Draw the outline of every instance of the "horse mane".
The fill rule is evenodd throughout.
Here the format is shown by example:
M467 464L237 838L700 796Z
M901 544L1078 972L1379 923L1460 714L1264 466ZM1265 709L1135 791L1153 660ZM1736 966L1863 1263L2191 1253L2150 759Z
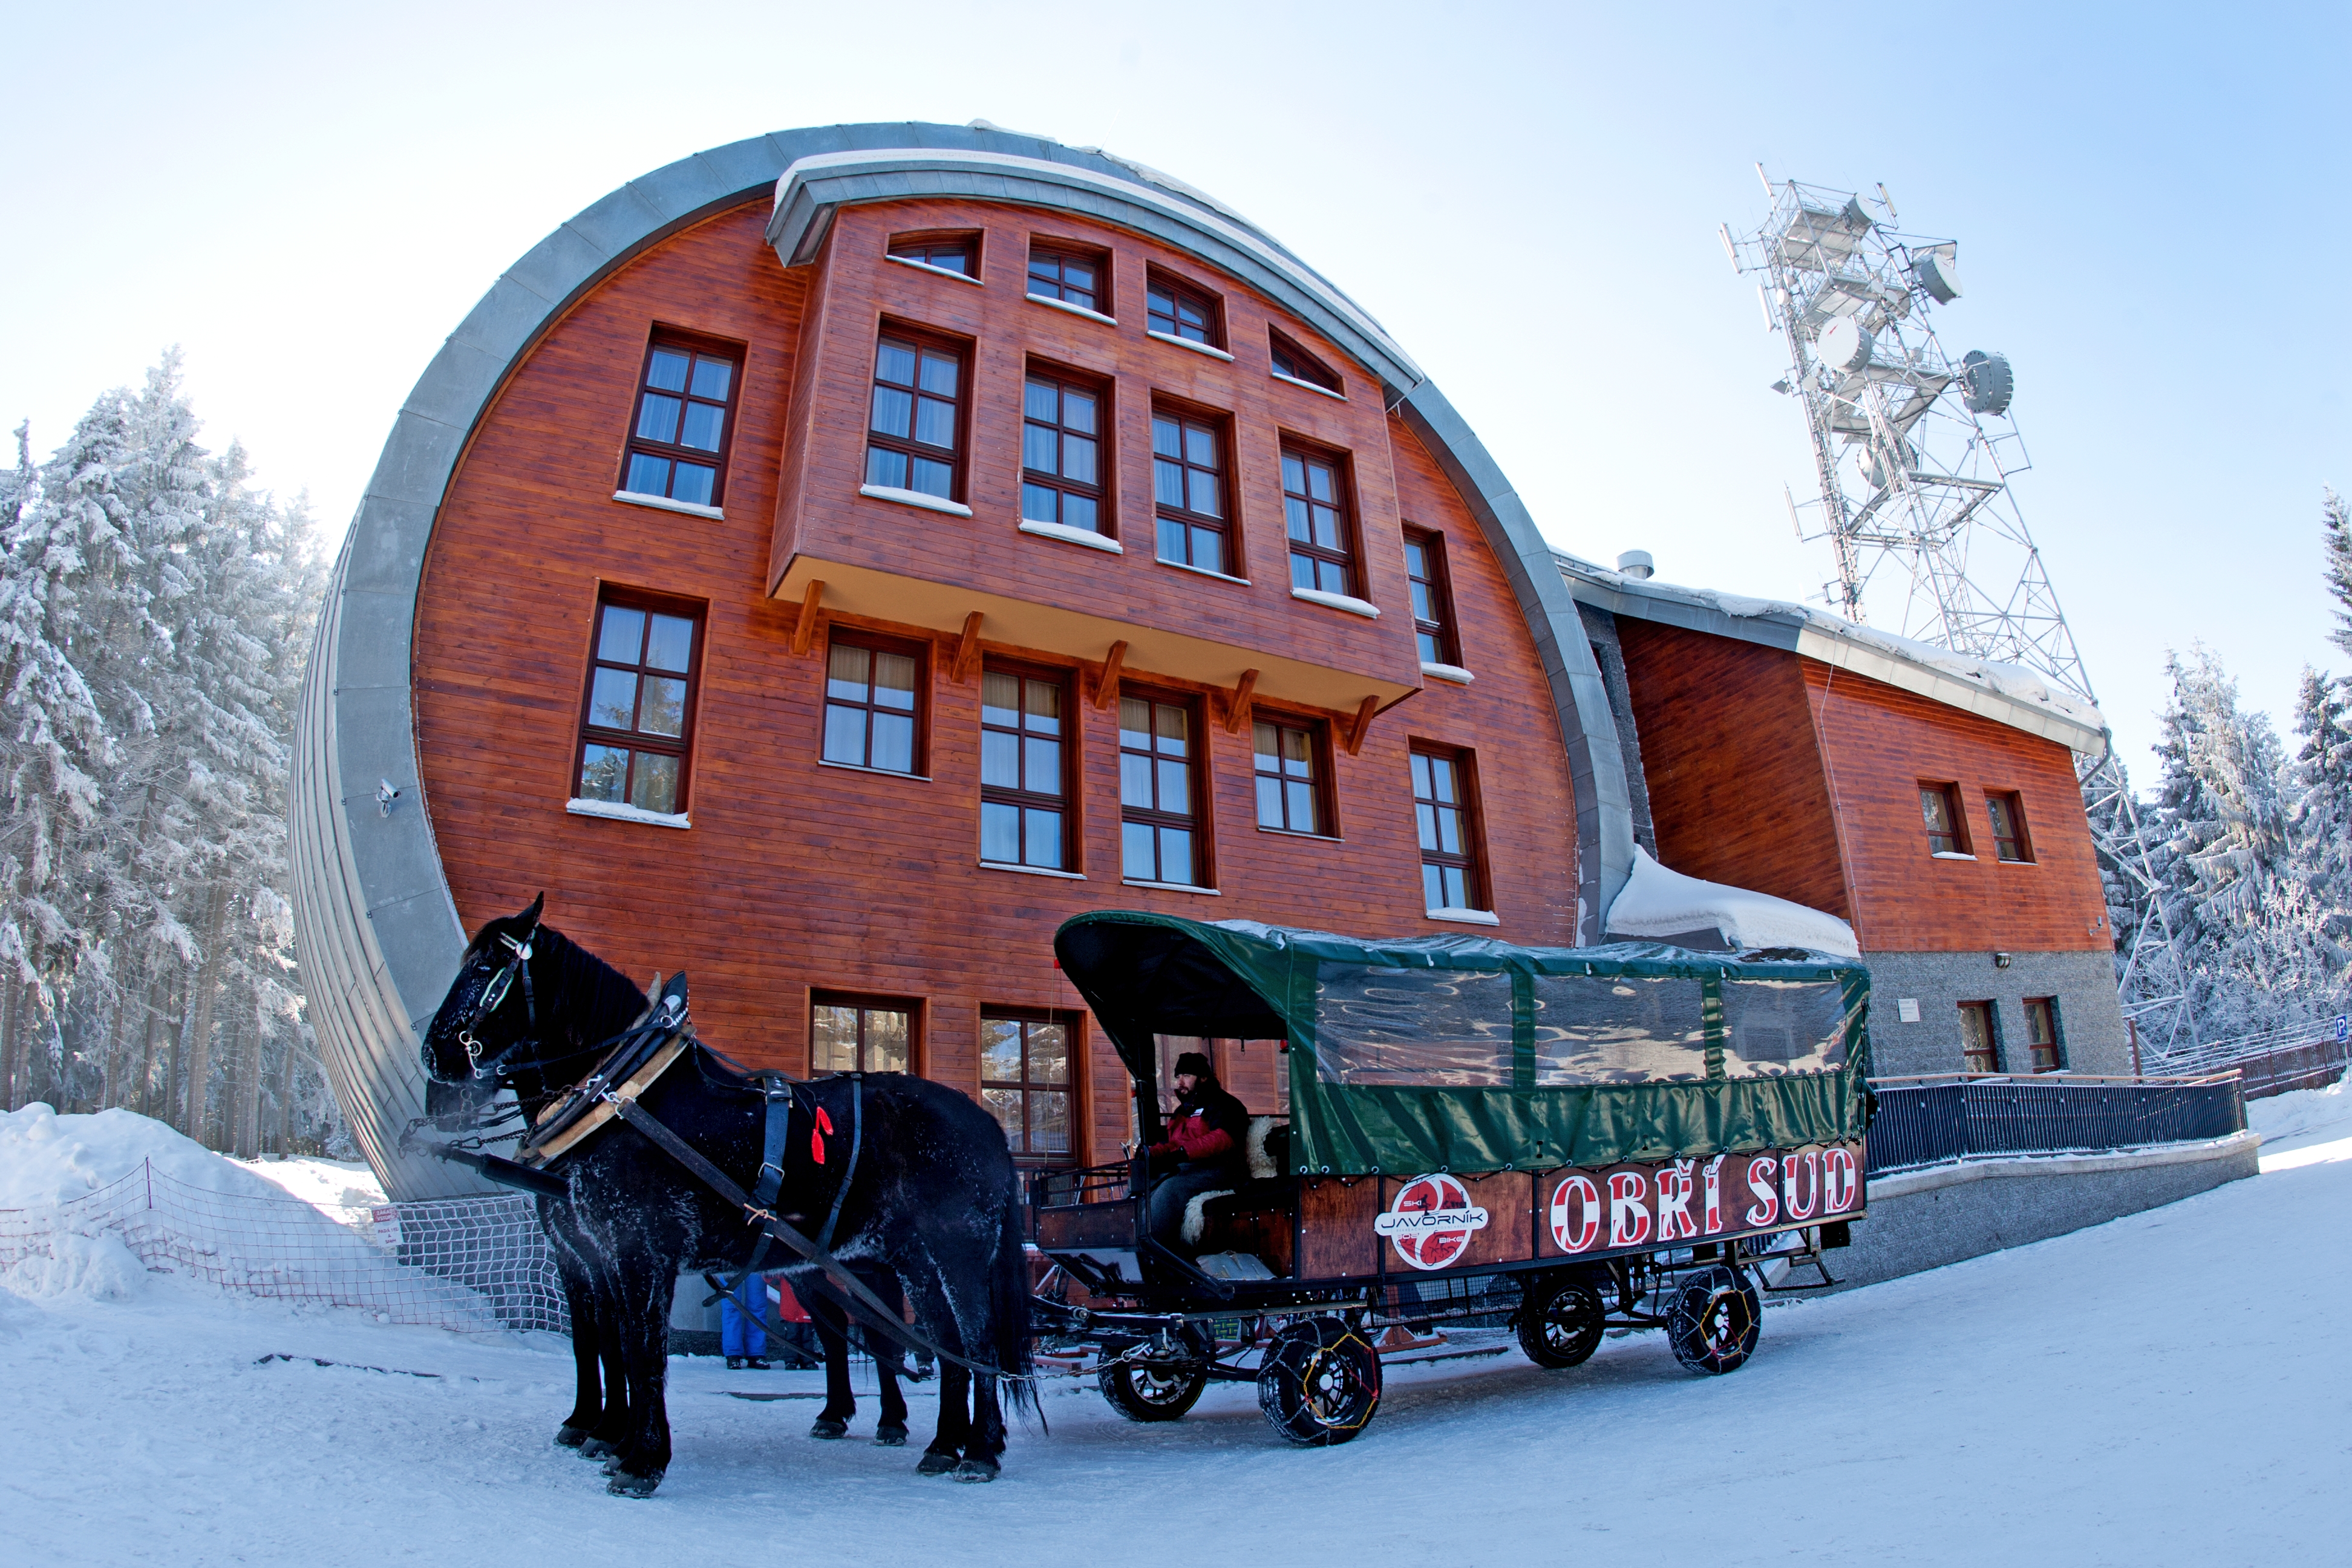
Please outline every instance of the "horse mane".
M619 971L554 928L541 924L534 939L554 966L553 984L547 987L547 1001L562 998L561 1023L571 1045L581 1049L611 1038L628 1027L648 1005L647 994Z

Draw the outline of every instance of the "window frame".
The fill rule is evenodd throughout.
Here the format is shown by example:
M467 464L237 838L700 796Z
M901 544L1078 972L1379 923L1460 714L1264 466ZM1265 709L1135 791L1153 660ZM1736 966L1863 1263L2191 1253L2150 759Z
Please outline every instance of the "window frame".
M1105 318L1116 318L1117 311L1112 308L1111 259L1108 250L1075 242L1033 235L1024 269L1024 292L1028 297L1086 310ZM1052 286L1058 289L1070 287L1060 279L1060 268L1074 259L1094 267L1097 282L1093 303L1081 304L1060 294L1039 294L1035 286L1041 280L1034 269L1042 255L1055 258L1058 266Z
M1279 440L1277 473L1285 509L1285 555L1292 587L1362 598L1365 591L1361 544L1353 489L1352 465L1347 454L1284 433ZM1338 533L1342 542L1338 550L1324 546L1310 538L1302 540L1290 531L1290 507L1294 500L1309 509L1323 503L1338 513ZM1322 587L1318 570L1316 582L1302 584L1297 582L1297 562L1303 557L1319 564L1337 564L1345 586L1335 590ZM1312 495L1312 475L1305 470L1307 464L1321 465L1331 473L1333 500L1318 504ZM1290 489L1287 469L1293 460L1300 462L1307 490L1295 492Z
M821 690L817 755L821 763L900 777L927 778L932 679L931 662L934 650L930 643L828 621L825 630L825 653L820 668ZM912 657L915 664L911 767L905 771L877 766L870 762L845 763L826 755L830 710L835 706L851 707L832 694L832 651L835 646L856 647L872 654L887 653ZM874 688L870 665L867 681L868 700L857 706L867 714L865 755L872 756L872 713L879 710L869 696Z
M1465 849L1458 856L1422 846L1419 817L1423 804L1435 808L1446 804L1434 798L1434 784L1430 797L1423 797L1416 782L1411 780L1418 866L1453 866L1465 871L1465 890L1479 901L1463 905L1425 905L1424 914L1438 909L1462 909L1493 915L1495 897L1486 858L1475 751L1435 742L1414 739L1408 742L1408 767L1414 757L1446 762L1454 769L1458 828ZM1424 868L1422 880L1426 900L1427 874Z
M1963 1073L2001 1074L2002 1045L1999 1025L1999 1010L1995 1000L1962 1000L1956 1004L1960 1020L1960 1038ZM1984 1024L1986 1048L1980 1052L1970 1048L1967 1019L1971 1016L1982 1017ZM1973 1065L1978 1057L1984 1057L1990 1065L1982 1067Z
M699 703L699 679L709 624L708 603L603 583L599 588L591 624L585 671L566 799L597 800L582 793L586 748L593 744L623 747L632 753L618 803L639 810L632 800L638 752L676 757L678 772L672 806L666 816L687 816L693 780L693 753ZM656 614L688 619L693 627L679 735L674 738L635 730L622 731L592 722L596 671L600 667L630 669L639 681L633 716L641 710L648 667L644 664L645 638L650 635L650 617ZM605 611L615 607L642 612L649 618L640 637L638 663L626 667L600 658ZM678 672L654 669L653 674L675 679Z
M1146 332L1177 339L1185 342L1227 352L1223 301L1220 295L1186 278L1152 265L1146 269ZM1177 307L1189 302L1202 317L1203 339L1191 339L1181 331L1182 318ZM1163 329L1159 323L1163 315L1153 308L1153 295L1163 293L1170 297L1171 307L1164 318L1171 324Z
M1318 357L1278 328L1269 325L1269 364L1273 374L1314 387L1345 400L1346 395L1342 378ZM1286 371L1281 367L1285 359L1289 360L1295 368Z
M1254 819L1259 832L1335 840L1340 837L1334 804L1331 724L1327 718L1299 714L1254 704L1250 717ZM1318 826L1309 829L1288 825L1289 779L1286 772L1270 774L1260 765L1264 754L1256 746L1256 729L1262 724L1284 732L1303 732L1307 739L1309 763L1313 770L1307 784ZM1282 785L1284 825L1269 826L1264 818L1264 785L1270 778Z
M1032 358L1024 367L1022 383L1021 423L1022 445L1017 480L1022 488L1017 505L1022 521L1050 522L1051 526L1093 532L1108 541L1118 539L1116 503L1118 489L1114 480L1116 456L1113 434L1116 428L1113 381L1089 373L1072 370L1047 360ZM1094 396L1097 409L1096 428L1091 437L1097 446L1097 479L1092 485L1029 468L1027 462L1027 431L1034 421L1028 412L1028 391L1031 381L1050 381L1057 389L1057 421L1060 416L1060 398L1074 390ZM1064 510L1063 497L1076 495L1095 501L1097 525L1090 530L1057 518L1050 521L1028 517L1027 487L1034 484L1055 491L1057 514ZM1073 434L1066 424L1055 425L1058 437Z
M2059 998L2053 995L2021 998L2021 1008L2026 1025L2026 1042L2032 1071L2038 1073L2063 1071L2066 1065ZM2048 1037L2046 1041L2035 1037L2036 1008L2048 1025ZM2042 1058L2048 1057L2046 1066Z
M1024 1116L1022 1147L1011 1151L1016 1165L1025 1169L1071 1169L1082 1163L1082 1109L1086 1100L1081 1083L1085 1051L1084 1012L1066 1009L1016 1006L982 1003L980 1011L982 1036L977 1052L980 1076L976 1079L982 1107L995 1116L995 1108L987 1101L990 1089L1009 1090L1021 1096ZM1040 1152L1029 1147L1032 1125L1027 1117L1032 1095L1060 1094L1066 1101L1067 1147L1059 1152ZM987 1078L986 1028L992 1022L1021 1025L1022 1080L1016 1081ZM1059 1025L1065 1031L1066 1077L1059 1084L1030 1078L1029 1028Z
M969 452L973 416L972 368L975 356L970 341L885 317L877 328L866 395L867 423L864 432L866 457L860 471L863 485L929 495L911 485L879 486L872 476L872 454L877 447L901 455L908 462L907 479L912 480L914 460L947 461L950 470L950 495L940 499L965 505L970 469ZM921 353L927 349L952 357L958 366L958 391L954 398L956 447L941 448L876 429L874 423L874 394L883 386L900 391L899 384L880 380L880 356L884 344L895 338L911 343L918 354L915 384L905 389L910 397L909 431L919 428L919 402L923 396L940 397L921 388Z
M1985 795L1989 825L1996 859L2000 864L2035 864L2031 835L2020 792L1988 790ZM2010 813L2013 835L2005 838L2001 833L1998 812L2004 808ZM2006 853L2006 846L2015 846L2016 854Z
M1077 752L1077 689L1073 669L1011 660L982 658L981 696L984 699L986 677L991 673L1052 684L1060 693L1060 796L1051 797L1019 787L990 784L982 772L980 805L999 804L1023 808L1021 847L1024 858L1028 848L1026 808L1057 810L1062 820L1059 864L1052 867L1036 866L1027 860L1005 861L979 857L981 865L1084 875L1080 860L1083 837L1078 818L1079 772ZM981 705L980 731L1013 734L1018 741L1026 739L1026 730L1007 731L986 721L984 700ZM1024 780L1026 746L1017 747ZM1022 713L1026 715L1024 689Z
M1153 713L1151 752L1135 752L1125 744L1124 710L1115 714L1120 776L1120 823L1119 869L1122 881L1165 887L1215 889L1215 864L1211 825L1206 703L1199 694L1155 688L1122 679L1117 700L1123 705L1128 700L1176 708L1187 714L1187 749L1184 763L1191 811L1181 819L1157 807L1130 806L1126 800L1125 759L1130 755L1146 755L1151 760L1154 800L1160 799L1157 713ZM1175 883L1163 877L1141 878L1129 873L1126 852L1126 829L1130 823L1153 826L1154 868L1160 868L1159 828L1180 828L1192 834L1193 880Z
M629 407L615 490L625 496L640 496L681 506L705 505L714 510L723 510L748 352L745 344L656 325L649 334ZM647 395L677 395L683 406L713 400L692 394L694 368L697 358L725 361L730 368L728 397L719 403L722 423L720 444L715 452L672 442L658 442L638 436ZM714 468L710 500L698 503L671 495L667 488L660 493L636 489L629 481L639 452L669 463L666 486L674 488L678 461L687 461ZM656 354L664 350L689 354L687 389L675 394L649 384Z
M1952 781L1920 780L1917 784L1923 827L1927 835L1931 856L1948 855L1974 858L1966 814L1960 807L1961 797L1958 784ZM1950 834L1938 834L1927 822L1925 802L1930 793L1939 794L1944 804L1946 819L1951 826ZM1953 846L1948 849L1938 847L1937 840L1948 837Z
M930 229L892 234L886 242L886 257L959 276L980 283L984 231L980 229ZM943 250L952 244L962 250L968 264L967 268L943 268L924 255L908 253Z
M925 1009L922 998L858 991L811 987L805 1022L808 1029L806 1052L810 1077L845 1071L864 1073L901 1069L909 1076L923 1077ZM853 1007L859 1011L856 1047L858 1065L849 1068L820 1068L815 1062L815 1010L821 1006ZM908 1016L907 1066L902 1069L877 1068L866 1065L867 1026L866 1014L877 1011L902 1012Z
M1408 522L1403 529L1410 602L1417 639L1425 635L1432 637L1439 657L1422 660L1457 668L1464 668L1445 550L1444 535L1441 531ZM1428 577L1415 575L1412 569L1413 550L1419 549ZM1425 621L1419 613L1424 597L1438 618Z
M1154 555L1159 563L1246 582L1246 563L1241 559L1241 526L1235 512L1238 492L1234 473L1234 420L1229 415L1171 401L1154 399L1150 411L1151 428L1150 460ZM1192 474L1202 471L1215 472L1222 516L1196 512L1190 508ZM1184 474L1186 505L1171 507L1159 497L1160 463L1173 461ZM1207 431L1218 444L1219 468L1203 471L1190 458L1188 433L1195 427ZM1219 535L1220 566L1203 566L1190 557L1196 528ZM1184 559L1171 558L1162 552L1162 522L1182 527L1187 554ZM1158 426L1163 419L1178 424L1178 455L1172 459L1158 449Z

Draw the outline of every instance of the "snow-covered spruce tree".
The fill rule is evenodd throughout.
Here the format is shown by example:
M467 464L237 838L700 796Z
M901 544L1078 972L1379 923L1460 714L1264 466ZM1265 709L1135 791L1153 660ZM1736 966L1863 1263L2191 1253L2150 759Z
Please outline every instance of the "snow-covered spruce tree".
M2290 877L2302 897L2294 913L2297 936L2306 952L2315 1001L2322 1011L2343 1012L2352 1004L2352 723L2347 723L2352 699L2343 683L2305 667L2300 686L2294 729L2302 742L2293 764L2295 793L2288 821Z
M2324 571L2329 591L2336 602L2336 625L2329 639L2348 654L2352 654L2352 514L2342 497L2330 489L2323 491L2323 529Z

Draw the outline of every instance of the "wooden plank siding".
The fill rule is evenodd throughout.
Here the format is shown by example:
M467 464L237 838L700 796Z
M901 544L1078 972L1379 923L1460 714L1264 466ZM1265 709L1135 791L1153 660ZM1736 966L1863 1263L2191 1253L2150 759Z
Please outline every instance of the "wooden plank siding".
M2063 745L1790 652L1621 616L1619 623L1663 863L1682 873L1780 896L1848 919L1864 951L2092 951L2108 947L2103 896L2068 751ZM1935 859L1920 817L1920 783L1956 783L1978 858ZM1993 855L1985 802L1991 791L2021 794L2034 861L2002 864Z
M1119 559L1016 533L1012 483L981 517L923 519L925 567L996 573L1010 590L1118 615L1214 617L1234 635L1295 646L1356 637L1383 665L1394 642L1416 668L1398 524L1400 491L1416 521L1444 530L1473 688L1435 684L1375 721L1358 756L1332 739L1336 835L1307 838L1256 830L1249 727L1205 726L1216 895L1124 886L1119 878L1117 713L1092 705L1099 659L984 641L983 652L1071 672L1077 881L978 865L979 680L952 680L953 637L920 628L857 621L929 643L928 752L915 778L821 765L824 637L793 656L798 606L767 596L780 483L856 492L875 318L944 289L981 298L983 289L877 262L867 281L900 290L883 302L780 264L761 240L768 206L759 200L662 242L596 288L529 354L477 430L436 522L417 610L414 674L424 797L460 917L469 929L547 890L549 921L634 975L688 969L698 1018L710 1041L752 1065L806 1071L809 992L834 988L915 998L923 1011L919 1070L976 1094L979 1016L984 1006L1082 1008L1050 954L1052 930L1080 910L1117 906L1406 936L1463 931L1423 916L1406 749L1415 737L1476 748L1501 938L1535 944L1572 940L1575 811L1564 751L1525 625L1467 513L1408 435L1395 458L1376 388L1351 372L1347 405L1270 379L1261 317L1245 340L1239 287L1224 283L1237 362L1233 374L1255 584L1236 601L1161 583L1151 563L1146 395L1191 354L1142 339L1142 242L1116 234L1118 334L1018 298L1028 215L988 207L990 295L975 415L1005 463L1017 447L1020 363L1030 348L1076 356L1072 327L1102 332L1095 358L1120 380L1118 500L1130 552ZM709 605L692 743L688 830L568 815L594 607L603 582L694 599ZM721 522L612 500L647 334L656 321L745 344L746 362ZM1363 509L1376 624L1287 598L1274 452L1276 427L1349 447ZM1125 1074L1092 1029L1080 1072L1080 1154L1113 1158L1129 1126ZM894 228L973 226L933 211L916 222L850 209L834 244ZM1238 1078L1253 1110L1272 1110L1272 1053L1254 1048ZM842 373L819 373L800 340L839 321ZM1162 672L1129 669L1124 680L1197 695L1216 718L1207 688ZM1338 363L1303 323L1280 320L1283 331Z

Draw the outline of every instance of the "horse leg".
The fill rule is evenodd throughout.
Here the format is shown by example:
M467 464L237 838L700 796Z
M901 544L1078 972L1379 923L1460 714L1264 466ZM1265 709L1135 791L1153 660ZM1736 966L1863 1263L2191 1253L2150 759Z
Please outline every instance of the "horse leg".
M908 1436L908 1409L897 1374L900 1347L894 1343L875 1344L869 1331L868 1339L877 1372L881 1411L875 1439L878 1446L903 1447ZM866 1280L879 1298L904 1317L904 1294L894 1273L877 1272Z
M607 1261L591 1248L582 1247L576 1256L583 1276L583 1292L589 1305L588 1320L594 1331L587 1348L596 1365L581 1371L583 1380L601 1371L601 1410L588 1427L578 1450L583 1458L604 1459L609 1464L626 1440L631 1428L631 1395L627 1363L620 1327L625 1316L620 1283ZM581 1356L580 1342L575 1336L575 1360Z
M976 1374L972 1380L974 1413L971 1439L967 1443L965 1462L956 1473L959 1480L992 1480L1001 1470L1000 1459L1006 1447L1006 1427L997 1392L998 1378Z
M677 1273L676 1260L641 1256L628 1259L622 1268L626 1282L618 1332L628 1375L630 1430L609 1466L607 1490L619 1497L650 1497L661 1481L672 1455L665 1394L669 1313Z
M969 1438L968 1394L971 1375L964 1368L950 1361L940 1365L940 1414L937 1431L918 1466L919 1475L943 1475L956 1472L962 1461L962 1451Z
M572 1330L571 1335L575 1364L575 1404L560 1426L554 1441L561 1447L581 1449L604 1414L603 1381L600 1373L600 1342L593 1291L584 1278L575 1279L572 1269L565 1268L563 1281Z
M826 1381L826 1402L811 1426L811 1436L822 1439L837 1439L846 1436L848 1421L856 1415L856 1403L851 1384L845 1313L821 1285L814 1285L803 1292L803 1302L824 1352Z

